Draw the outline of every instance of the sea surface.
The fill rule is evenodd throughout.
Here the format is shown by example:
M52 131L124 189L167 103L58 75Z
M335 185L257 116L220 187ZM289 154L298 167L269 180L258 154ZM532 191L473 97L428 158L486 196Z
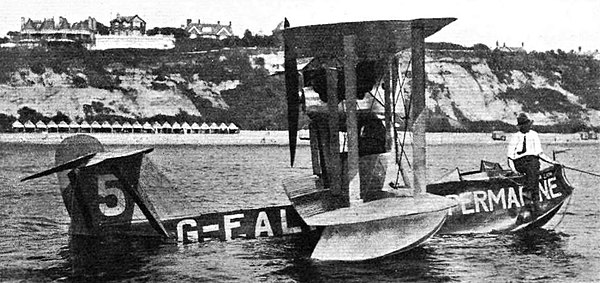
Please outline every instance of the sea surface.
M0 281L63 281L90 282L95 281L228 282L600 282L600 178L574 171L567 171L567 177L576 189L567 210L556 217L548 227L527 234L450 236L438 236L409 252L381 259L359 263L333 263L310 260L310 251L297 236L250 240L216 241L181 245L138 240L98 243L69 241L68 231L69 219L58 189L56 176L50 176L21 183L19 179L54 165L54 145L41 145L0 144ZM310 173L309 150L306 146L299 148L295 168L290 168L287 146L199 146L183 145L179 146L157 146L149 157L198 212L210 212L289 204L280 184L284 179ZM457 167L465 171L478 169L480 159L505 163L505 143L428 146L428 178L432 180ZM559 156L559 160L570 166L597 173L600 169L598 143L571 143L544 146L547 153L555 149L570 148ZM125 148L128 146L111 146L108 150ZM172 206L179 206L178 200L170 200ZM169 199L169 191L165 191L165 199ZM144 146L130 146L135 150Z

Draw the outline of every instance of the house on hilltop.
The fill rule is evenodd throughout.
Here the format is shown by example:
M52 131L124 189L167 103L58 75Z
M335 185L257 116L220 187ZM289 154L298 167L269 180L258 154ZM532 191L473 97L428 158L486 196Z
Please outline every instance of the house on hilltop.
M97 35L95 42L91 49L95 50L118 49L171 49L175 47L175 39L173 35L162 35L146 36L146 22L137 15L133 16L121 16L117 14L116 18L110 21L110 35Z
M515 53L520 52L525 53L527 52L524 47L524 42L522 42L520 47L507 47L505 42L502 46L499 46L499 43L500 42L496 41L496 47L495 49L500 51L507 52Z
M191 19L187 19L186 26L182 26L190 35L190 39L198 38L202 38L223 39L228 38L234 36L231 22L230 20L229 25L221 25L220 21L217 22L217 24L202 24L199 18L197 23L193 23Z
M21 30L18 38L13 38L19 45L30 46L40 46L42 42L49 44L60 44L76 42L85 45L93 43L95 35L97 31L97 23L95 19L90 17L86 20L75 23L71 25L66 18L59 17L57 24L54 18L46 18L43 20L33 20L29 18L21 17Z
M146 22L137 15L131 16L121 16L117 14L116 18L110 21L110 35L131 35L135 36L144 35L146 31Z

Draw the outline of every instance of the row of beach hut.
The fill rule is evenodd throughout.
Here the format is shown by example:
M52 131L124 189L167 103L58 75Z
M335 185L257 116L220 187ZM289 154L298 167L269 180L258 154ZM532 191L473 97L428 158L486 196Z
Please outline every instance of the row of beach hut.
M166 122L162 123L156 122L152 123L148 122L141 124L137 121L132 124L128 122L121 124L118 122L111 123L107 121L100 123L96 121L89 123L85 120L80 124L74 121L67 123L64 121L57 123L51 121L47 124L42 121L34 123L30 121L23 123L19 121L15 121L12 126L14 132L29 132L84 133L152 133L156 134L160 133L187 134L236 134L241 131L235 124L231 123L228 125L224 123L217 124L213 122L209 125L206 123L199 124L195 122L191 124L185 122L180 125L177 121L172 124Z

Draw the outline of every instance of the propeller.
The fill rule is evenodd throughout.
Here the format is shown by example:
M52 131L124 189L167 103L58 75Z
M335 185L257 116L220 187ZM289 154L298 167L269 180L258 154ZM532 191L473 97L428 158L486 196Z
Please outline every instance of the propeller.
M299 77L297 67L296 55L293 44L293 36L284 34L285 58L284 66L285 68L285 78L287 103L288 132L290 156L290 164L293 168L295 157L298 131L299 124L298 126L300 99L298 94L299 86ZM284 21L284 30L290 27L289 20L288 22L287 17Z

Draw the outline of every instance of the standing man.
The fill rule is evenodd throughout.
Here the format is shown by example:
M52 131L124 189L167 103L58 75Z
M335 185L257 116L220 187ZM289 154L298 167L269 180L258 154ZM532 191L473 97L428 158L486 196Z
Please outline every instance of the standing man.
M540 140L537 132L531 130L532 120L530 120L526 114L522 113L517 116L517 126L519 131L513 135L509 143L507 153L509 166L512 171L516 173L522 173L526 175L525 187L531 194L531 199L532 203L529 205L531 209L531 213L535 214L536 210L536 201L539 195L539 179L540 159L552 164L558 164L543 153Z

